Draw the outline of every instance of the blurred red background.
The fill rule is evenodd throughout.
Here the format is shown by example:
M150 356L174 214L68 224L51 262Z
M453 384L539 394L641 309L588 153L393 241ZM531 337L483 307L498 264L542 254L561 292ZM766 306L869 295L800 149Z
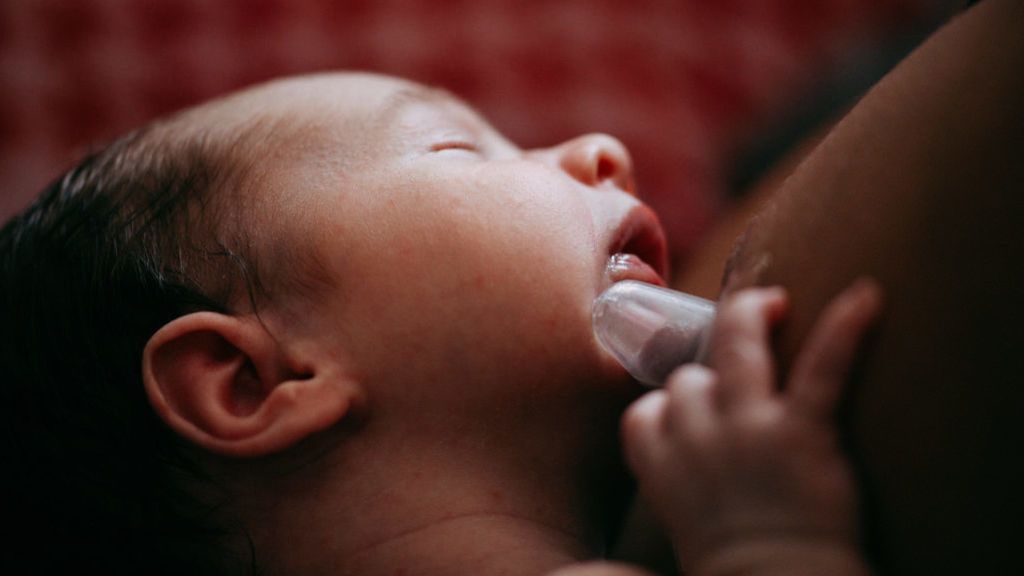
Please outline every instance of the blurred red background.
M683 257L730 193L729 164L769 119L796 108L859 48L921 28L947 12L938 0L606 0L600 1L472 0L5 0L0 11L0 217L7 219L88 148L157 116L271 77L328 69L367 69L446 87L474 105L514 141L525 146L551 144L585 132L605 131L622 139L633 153L641 194L663 215L676 256Z

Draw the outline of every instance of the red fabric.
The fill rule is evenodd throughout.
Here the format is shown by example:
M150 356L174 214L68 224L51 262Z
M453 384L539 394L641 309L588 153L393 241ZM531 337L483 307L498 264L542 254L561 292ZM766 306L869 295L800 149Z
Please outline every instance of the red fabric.
M502 0L219 0L8 0L0 9L0 214L8 217L93 142L115 136L151 118L253 82L277 76L327 69L370 69L447 87L473 104L514 140L526 146L551 144L585 132L604 131L620 137L634 153L640 190L662 215L677 254L684 253L708 221L720 197L719 163L747 125L771 112L850 43L883 26L911 18L921 11L924 0L617 0L588 1Z

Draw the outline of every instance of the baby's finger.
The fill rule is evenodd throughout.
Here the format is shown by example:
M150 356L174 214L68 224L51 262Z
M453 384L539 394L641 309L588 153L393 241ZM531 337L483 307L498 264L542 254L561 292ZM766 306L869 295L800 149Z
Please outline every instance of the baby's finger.
M770 334L772 326L784 315L787 302L785 292L780 288L756 288L741 291L724 301L720 306L711 334L708 362L719 374L719 399L724 407L745 399L764 396L774 392L774 362L770 347Z
M648 469L651 461L658 459L654 454L661 445L666 426L665 419L666 408L669 400L666 390L655 390L644 395L630 405L623 416L621 423L621 436L627 462L632 470L638 475Z
M812 416L828 416L833 412L849 375L852 363L866 332L880 312L882 301L881 289L873 280L861 279L845 290L828 305L814 326L791 371L788 393L794 408Z
M716 416L716 408L714 398L714 390L717 378L714 371L698 364L688 364L676 370L669 378L666 385L669 396L669 402L666 413L666 426L669 432L677 435L684 434L699 442L701 438L705 438L712 432Z

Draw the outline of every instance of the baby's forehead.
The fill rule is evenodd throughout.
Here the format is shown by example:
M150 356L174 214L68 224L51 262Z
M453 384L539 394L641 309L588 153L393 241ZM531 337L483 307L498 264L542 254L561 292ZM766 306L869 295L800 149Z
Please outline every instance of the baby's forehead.
M335 160L357 155L374 145L380 123L376 121L392 103L404 99L406 94L429 90L419 85L400 79L369 73L330 73L280 79L244 89L185 111L169 122L170 131L185 139L195 139L219 143L243 164L256 164L257 171L278 170L300 158L322 155L329 151Z
M420 102L443 105L462 104L458 99L443 89L428 87L398 78L368 73L335 73L300 77L275 81L239 94L237 105L249 114L266 114L276 116L298 116L313 120L319 117L334 117L342 116L354 119L363 119L385 117L392 111L409 102Z
M257 122L274 123L280 128L287 127L291 122L292 133L302 126L314 129L335 124L340 121L365 121L378 116L395 102L399 102L411 95L441 92L402 79L371 73L326 73L281 79L254 86L234 93L192 109L181 117L186 123L217 127L227 133L243 130Z
M333 73L291 78L272 82L244 91L215 104L216 121L221 122L232 117L237 118L243 128L258 122L273 128L264 132L283 145L312 145L316 143L333 145L355 144L364 150L372 146L377 138L386 138L397 124L419 124L422 117L405 115L408 110L446 110L453 113L452 117L472 118L475 123L487 123L471 107L444 89L425 86L401 79L370 73Z

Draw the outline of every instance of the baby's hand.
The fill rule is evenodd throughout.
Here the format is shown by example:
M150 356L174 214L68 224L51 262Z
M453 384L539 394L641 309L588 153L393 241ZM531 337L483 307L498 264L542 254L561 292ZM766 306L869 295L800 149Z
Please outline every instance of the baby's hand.
M857 550L857 514L853 479L837 443L833 414L858 347L880 309L880 291L874 283L862 280L835 298L821 315L793 366L786 386L780 391L770 344L771 327L784 315L787 304L785 293L779 288L742 290L721 303L712 332L707 367L688 365L674 372L664 389L649 393L629 408L622 425L627 456L638 479L641 492L665 524L689 574L729 574L765 572L839 574L867 572Z

